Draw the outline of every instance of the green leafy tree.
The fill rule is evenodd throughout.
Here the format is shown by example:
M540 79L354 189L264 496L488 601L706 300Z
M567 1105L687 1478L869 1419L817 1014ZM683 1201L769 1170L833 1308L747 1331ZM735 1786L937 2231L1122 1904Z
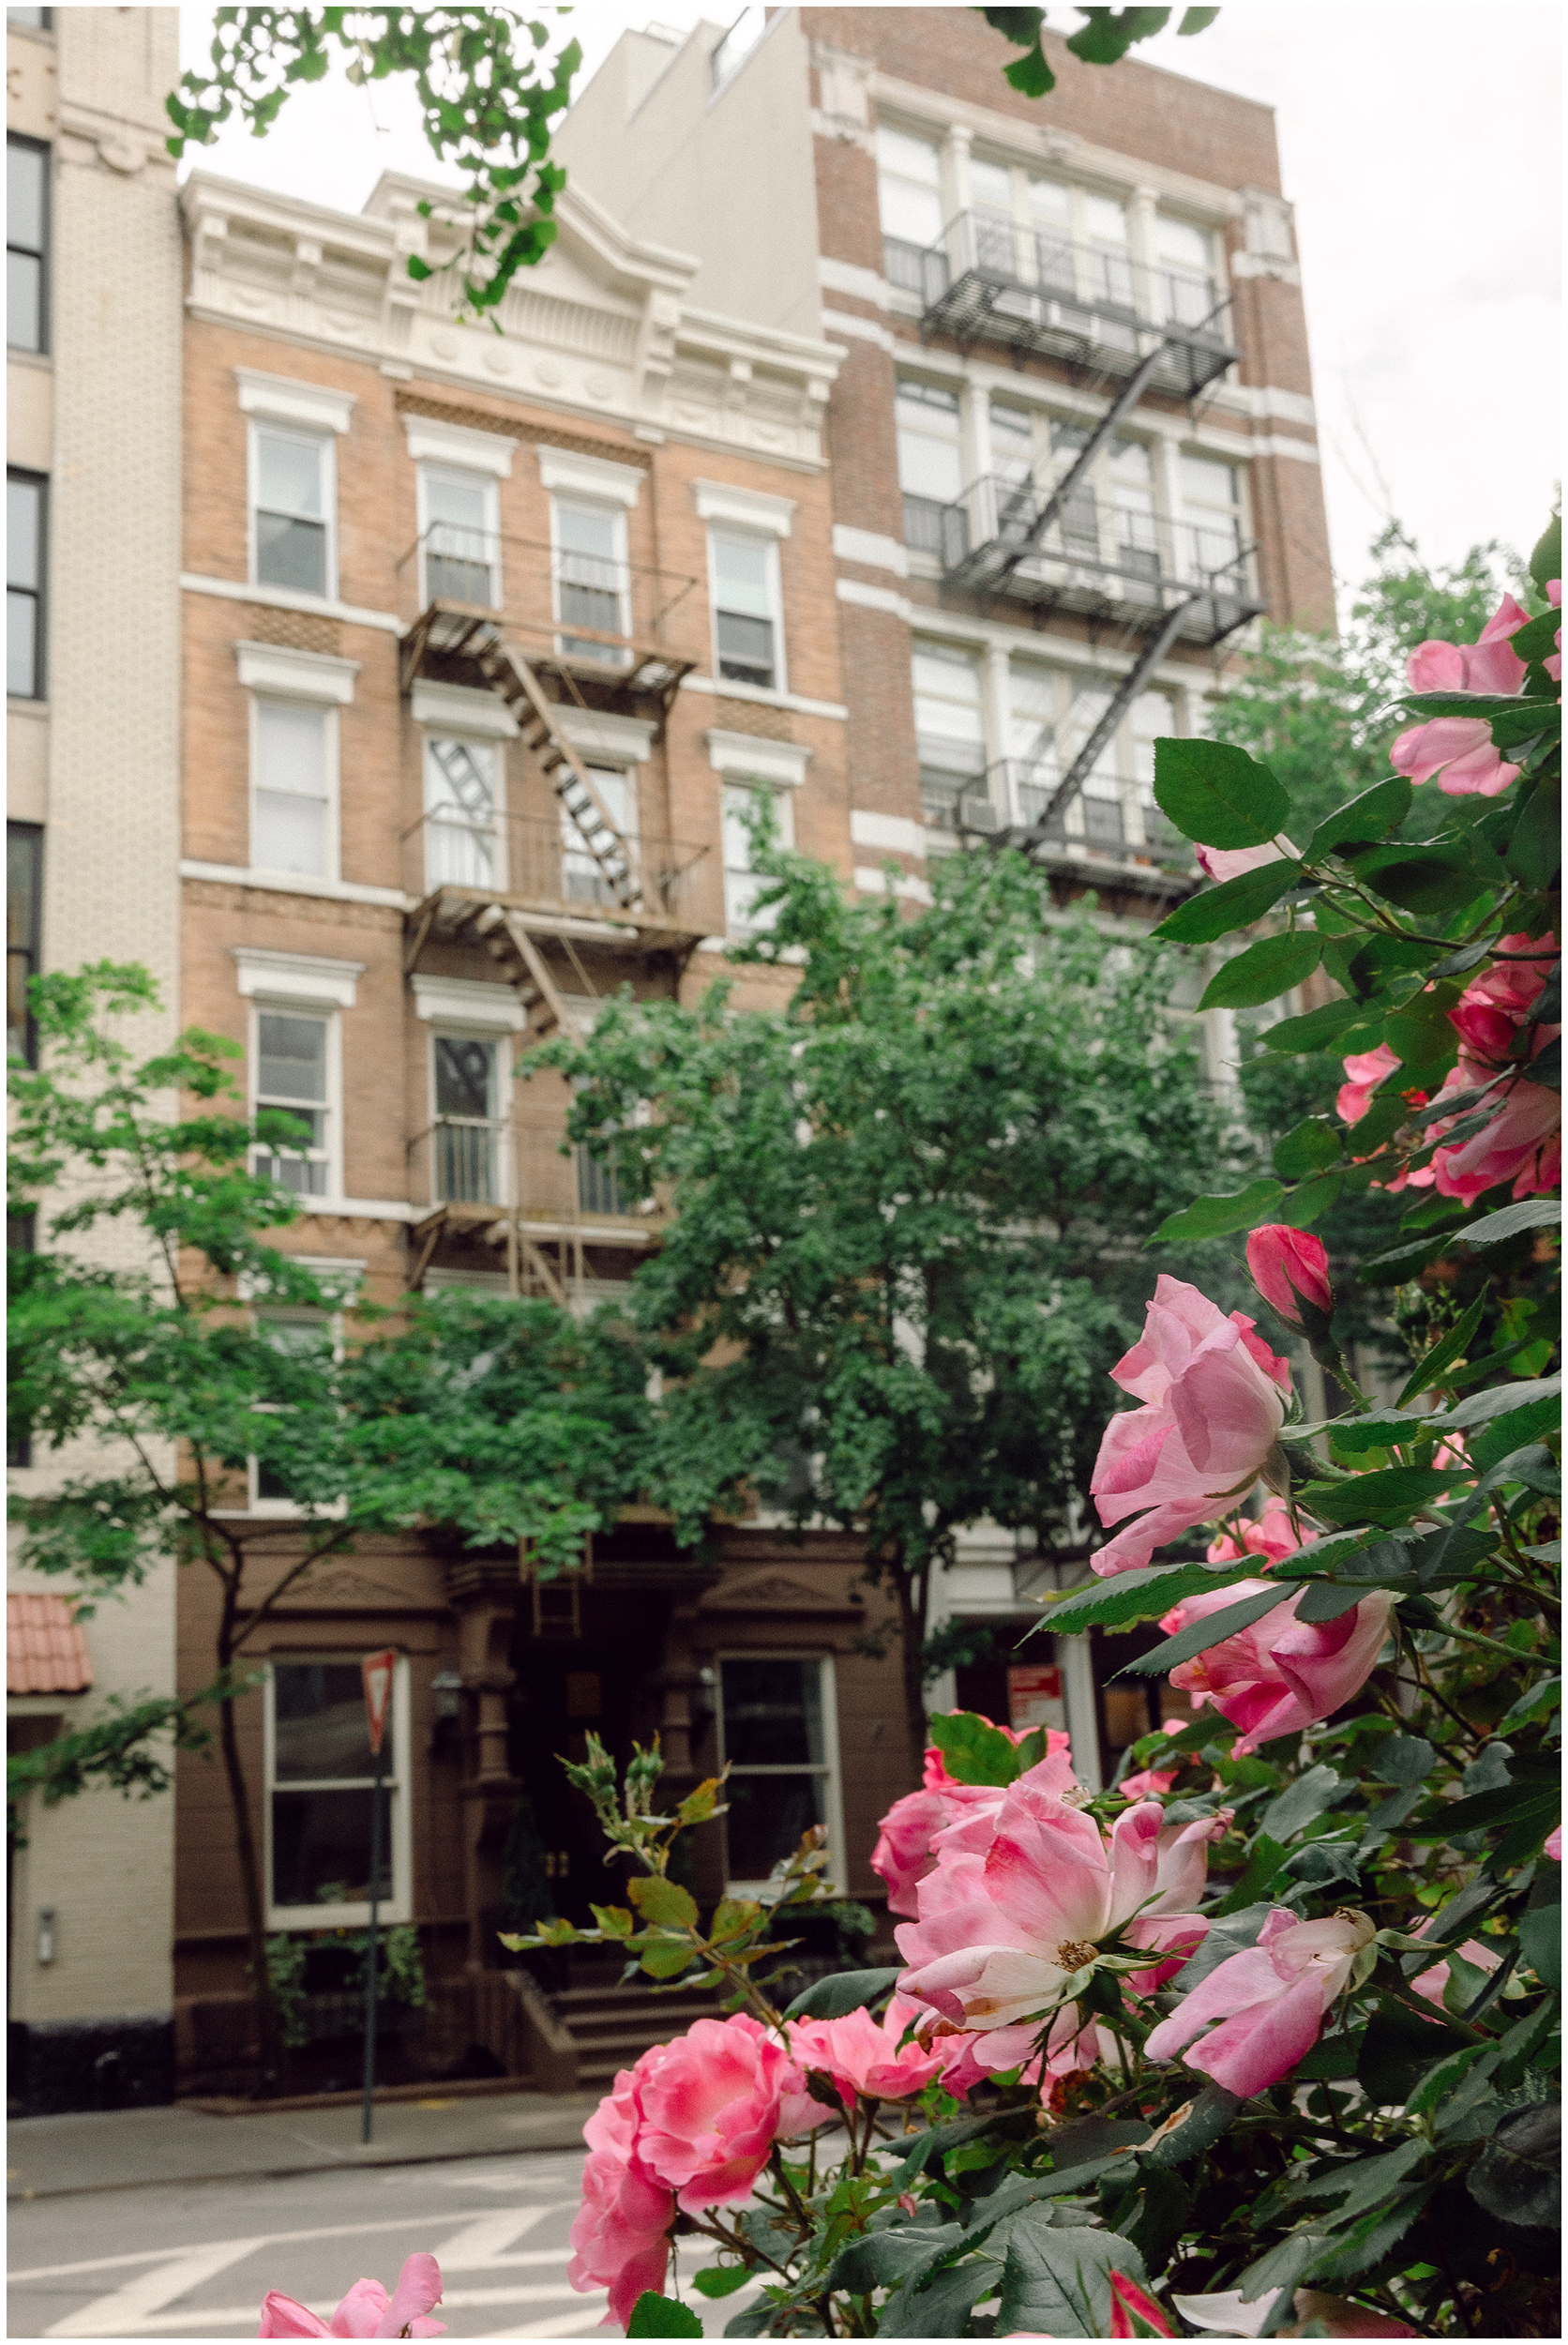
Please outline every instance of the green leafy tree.
M985 1517L1083 1552L1082 1503L1106 1410L1104 1371L1137 1333L1146 1268L1138 1248L1221 1143L1221 1119L1203 1080L1193 1029L1168 1010L1168 961L1159 951L1108 942L1086 916L1054 922L1047 879L1018 855L959 857L933 867L934 903L912 916L893 896L850 904L824 868L775 850L759 915L770 924L741 958L799 974L792 1001L777 1010L738 1008L722 981L698 1006L615 1001L584 1045L554 1043L538 1055L573 1080L572 1134L611 1163L629 1194L666 1201L673 1214L659 1251L634 1278L630 1308L666 1386L658 1430L658 1487L686 1538L697 1537L712 1507L742 1507L752 1493L801 1523L831 1521L864 1540L867 1575L897 1595L911 1735L923 1733L922 1663L932 1567L951 1556L957 1529Z
M294 1119L272 1111L247 1124L229 1070L235 1046L192 1030L157 1057L138 1061L113 1030L123 1014L157 1005L154 983L141 968L106 965L35 980L32 996L41 1052L38 1071L14 1070L10 1203L47 1222L45 1250L22 1260L10 1323L13 1404L36 1443L67 1452L52 1486L14 1502L30 1567L69 1581L83 1613L141 1582L163 1558L209 1571L218 1591L212 1685L193 1702L157 1700L24 1759L22 1781L58 1798L94 1779L148 1793L164 1787L168 1768L148 1738L202 1739L197 1707L216 1702L266 2066L275 2065L279 2036L265 1956L264 1884L234 1710L261 1631L321 1561L369 1531L433 1531L454 1545L532 1554L548 1575L579 1558L586 1536L637 1492L648 1467L643 1372L633 1350L604 1321L583 1327L550 1305L457 1294L409 1301L397 1322L382 1320L269 1240L298 1210L288 1191L248 1169L254 1143L286 1154L308 1138ZM135 1233L137 1267L105 1267L99 1234L116 1223ZM252 1512L251 1481L289 1511Z

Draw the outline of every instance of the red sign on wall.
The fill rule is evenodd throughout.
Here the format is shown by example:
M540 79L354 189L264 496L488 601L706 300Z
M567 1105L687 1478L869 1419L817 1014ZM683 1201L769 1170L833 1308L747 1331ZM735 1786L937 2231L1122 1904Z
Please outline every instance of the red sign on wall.
M393 1681L398 1656L395 1651L386 1650L366 1657L362 1662L362 1674L369 1743L372 1756L379 1757L390 1714Z
M1009 1723L1014 1732L1030 1732L1041 1727L1065 1728L1065 1716L1060 1668L1054 1665L1011 1666L1008 1671Z

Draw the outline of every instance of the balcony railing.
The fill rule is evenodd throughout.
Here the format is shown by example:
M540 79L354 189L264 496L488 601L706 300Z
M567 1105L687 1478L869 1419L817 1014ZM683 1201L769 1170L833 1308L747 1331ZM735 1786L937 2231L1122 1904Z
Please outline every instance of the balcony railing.
M406 892L422 901L445 887L476 893L498 900L594 918L605 914L626 918L628 906L618 900L565 813L538 818L502 813L473 813L451 807L430 810L403 834ZM686 925L719 916L702 899L702 866L708 857L708 847L633 833L625 838L632 881L631 915Z
M1072 242L1048 230L1020 225L999 214L971 210L953 220L929 249L884 238L884 269L890 284L919 298L925 331L946 333L968 344L985 339L1012 342L1114 373L1130 374L1152 352L1162 352L1152 386L1189 399L1236 360L1229 300L1209 275L1139 263L1120 250Z
M566 667L586 684L659 693L667 700L684 673L709 658L707 598L695 593L698 580L609 555L570 551L541 541L438 522L422 532L399 561L400 613L411 628L437 604L492 616L501 632L533 663ZM440 658L458 638L449 622L446 629L426 628L417 647Z
M425 1190L429 1203L500 1205L507 1202L510 1185L510 1128L504 1120L447 1115L437 1117L432 1125L407 1144L411 1172L416 1188Z
M1212 645L1263 609L1254 582L1252 550L1242 546L1234 523L1172 522L1113 504L1079 488L1041 532L1039 523L1052 492L1032 478L991 474L975 482L953 504L921 511L916 518L924 540L931 540L947 580L978 592L994 592L1033 603L1078 610L1150 631L1159 628L1171 607L1199 592L1179 630L1184 639ZM906 526L911 503L926 507L929 501L906 499Z
M1192 847L1172 827L1153 801L1139 793L1136 816L1123 796L1110 797L1082 788L1069 803L1056 805L1042 837L1044 844L1066 850L1075 845L1099 855L1149 857L1165 868L1186 870L1192 866ZM1018 826L1030 830L1044 817L1060 785L1063 767L1054 761L1003 760L988 767L984 789L999 810L999 826L1013 820L1006 809L1015 809Z

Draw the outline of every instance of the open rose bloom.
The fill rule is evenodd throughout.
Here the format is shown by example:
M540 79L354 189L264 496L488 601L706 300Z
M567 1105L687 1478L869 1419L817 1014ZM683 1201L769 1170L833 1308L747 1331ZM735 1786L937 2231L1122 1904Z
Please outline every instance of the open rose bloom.
M278 2292L269 2292L264 2302L259 2337L326 2336L344 2337L383 2338L432 2337L446 2334L445 2324L426 2317L440 2301L444 2285L435 2257L417 2252L406 2260L391 2296L380 2282L363 2277L351 2289L329 2318L324 2320L302 2304Z
M1246 1755L1267 1742L1324 1718L1351 1699L1371 1673L1386 1639L1394 1600L1386 1591L1375 1591L1333 1621L1312 1625L1296 1619L1301 1595L1289 1596L1246 1627L1171 1671L1171 1686L1189 1694L1198 1707L1207 1702L1242 1730L1233 1747L1236 1755ZM1259 1578L1184 1599L1165 1615L1160 1626L1172 1635L1250 1596L1266 1594L1269 1582Z
M1136 1514L1137 1519L1093 1555L1093 1570L1104 1577L1145 1566L1164 1542L1234 1510L1272 1461L1290 1389L1289 1368L1255 1335L1255 1322L1239 1312L1224 1313L1196 1288L1162 1273L1147 1312L1143 1337L1110 1371L1114 1381L1144 1405L1112 1417L1102 1440L1090 1485L1101 1520L1108 1527Z
M1389 754L1395 769L1418 785L1436 778L1440 790L1449 794L1499 795L1517 776L1520 767L1504 761L1494 745L1485 719L1459 714L1429 719L1398 734ZM1510 638L1528 622L1529 614L1507 594L1474 645L1460 646L1433 639L1419 645L1406 662L1411 691L1506 696L1519 691L1526 674L1525 664L1513 650Z
M1530 1024L1530 1013L1558 952L1556 938L1515 934L1499 940L1500 959L1464 992L1449 1018L1460 1039L1459 1056L1433 1104L1489 1086L1488 1097L1474 1112L1490 1111L1482 1128L1452 1145L1438 1147L1431 1160L1437 1191L1470 1203L1498 1184L1509 1183L1515 1200L1551 1190L1560 1182L1560 1094L1546 1082L1530 1081L1530 1064L1560 1036L1558 1023ZM1431 1127L1438 1137L1452 1127L1447 1121Z
M1347 1911L1322 1920L1302 1922L1287 1909L1275 1908L1267 1915L1256 1945L1229 1957L1202 1980L1154 2030L1145 2046L1149 2058L1159 2060L1181 2054L1188 2065L1241 2098L1250 2097L1288 2075L1316 2041L1329 2008L1349 1983L1357 1954L1373 1941L1375 1926L1363 1912Z

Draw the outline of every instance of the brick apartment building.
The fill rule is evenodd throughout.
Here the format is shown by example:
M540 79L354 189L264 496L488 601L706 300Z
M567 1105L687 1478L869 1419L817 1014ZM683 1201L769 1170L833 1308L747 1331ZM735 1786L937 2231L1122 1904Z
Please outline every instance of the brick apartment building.
M1093 68L1047 36L1057 88L1041 101L1019 97L1002 77L1012 53L973 9L852 8L747 8L732 25L626 34L573 108L558 145L575 184L699 258L694 297L832 341L844 352L827 409L836 582L849 711L844 736L855 883L877 888L890 858L915 891L930 858L1002 835L1030 842L1063 903L1094 888L1102 920L1145 927L1187 883L1189 854L1153 802L1153 740L1203 730L1205 703L1259 617L1332 628L1334 603L1300 278L1271 109L1138 61ZM1087 1640L1065 1640L1051 1662L1010 1681L1015 1718L1070 1720L1080 1764L1091 1772L1145 1727L1142 1695L1098 1687ZM1051 1570L980 1528L935 1596L937 1617L1015 1622ZM934 1687L1007 1716L1010 1686L1001 1661ZM1224 1081L1229 1038L1222 1012L1209 1020L1212 1072Z
M143 963L159 981L163 1013L128 1021L123 1038L148 1055L173 1037L178 1008L180 226L173 164L163 150L163 99L178 69L174 8L8 8L8 1021L9 1048L30 1057L27 978L102 958ZM33 2110L168 2098L172 2084L173 1805L94 1790L50 1809L28 1800L11 1865L8 2006L11 2105ZM173 1684L174 1573L165 1566L85 1624L73 1621L59 1584L12 1571L8 1600L8 1742L13 1751L97 1721L112 1698L170 1692ZM83 1450L42 1451L13 1431L8 1453L15 1487L35 1490L108 1462ZM132 1239L95 1233L91 1258L122 1268L142 1266ZM10 1230L12 1244L49 1244L47 1217Z

